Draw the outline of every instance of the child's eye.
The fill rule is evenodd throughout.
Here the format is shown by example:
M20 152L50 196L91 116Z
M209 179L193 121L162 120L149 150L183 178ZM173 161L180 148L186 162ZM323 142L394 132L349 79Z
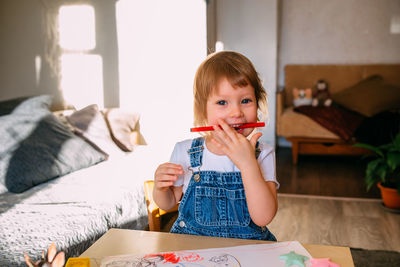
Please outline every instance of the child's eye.
M247 104L253 101L250 99L243 99L242 102L242 104Z
M226 103L226 101L225 100L221 100L216 103L219 105L225 105Z

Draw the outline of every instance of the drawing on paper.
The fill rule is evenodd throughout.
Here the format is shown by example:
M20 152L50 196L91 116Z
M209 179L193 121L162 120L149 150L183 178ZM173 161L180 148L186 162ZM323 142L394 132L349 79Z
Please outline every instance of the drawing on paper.
M241 267L240 263L239 262L233 255L227 254L223 254L218 256L214 256L208 261L215 263L214 267Z
M311 258L311 256L299 242L295 241L286 242L268 243L253 245L247 245L231 247L207 249L203 249L187 251L163 252L161 253L147 254L141 256L131 255L110 256L104 258L101 263L101 267L120 267L124 266L135 267L163 267L163 266L178 267L251 267L264 266L267 261L269 266L285 267L285 260L280 259L279 256L293 251L301 255ZM311 262L307 259L303 266L309 267Z

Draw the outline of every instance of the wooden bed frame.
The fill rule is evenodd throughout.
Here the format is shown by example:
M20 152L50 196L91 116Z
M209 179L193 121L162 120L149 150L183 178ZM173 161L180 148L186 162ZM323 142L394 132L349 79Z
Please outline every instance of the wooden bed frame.
M285 139L292 143L292 162L297 165L298 159L298 155L300 154L317 155L315 154L332 155L361 155L366 154L371 152L363 148L353 147L354 141L348 142L337 139L310 138L304 137L289 137Z

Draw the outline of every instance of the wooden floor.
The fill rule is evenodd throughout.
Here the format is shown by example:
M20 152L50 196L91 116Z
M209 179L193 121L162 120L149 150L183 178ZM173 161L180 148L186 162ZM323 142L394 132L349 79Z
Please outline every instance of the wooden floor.
M280 184L279 193L300 194L326 196L369 198L380 198L380 193L377 187L373 186L369 192L366 191L366 187L364 182L365 172L365 161L358 156L330 156L300 155L297 165L292 164L291 152L290 148L278 148L276 151L276 166L277 178Z
M279 206L277 214L272 222L268 227L276 236L279 241L296 240L305 243L344 246L367 249L400 251L400 215L386 211L382 206L380 200L374 199L363 199L328 197L317 197L302 195L293 195L279 194L278 199Z

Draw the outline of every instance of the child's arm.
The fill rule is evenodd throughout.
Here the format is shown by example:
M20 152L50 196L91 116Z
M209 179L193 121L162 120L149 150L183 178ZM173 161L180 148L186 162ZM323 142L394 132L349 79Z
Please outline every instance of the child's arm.
M179 175L183 174L183 170L181 165L176 164L172 163L164 163L159 166L155 172L153 194L154 200L159 207L164 210L168 210L174 207L180 198L182 194L182 186L178 187L174 187L174 183L177 179Z
M246 199L250 215L254 223L260 226L264 226L270 223L276 214L277 208L277 196L275 183L265 181L260 169L259 165L255 156L255 147L257 140L261 137L261 133L258 133L253 136L250 141L246 139L246 137L241 134L239 134L226 123L222 119L219 123L223 129L214 126L214 130L212 142L230 158L239 169L241 171L246 197Z

